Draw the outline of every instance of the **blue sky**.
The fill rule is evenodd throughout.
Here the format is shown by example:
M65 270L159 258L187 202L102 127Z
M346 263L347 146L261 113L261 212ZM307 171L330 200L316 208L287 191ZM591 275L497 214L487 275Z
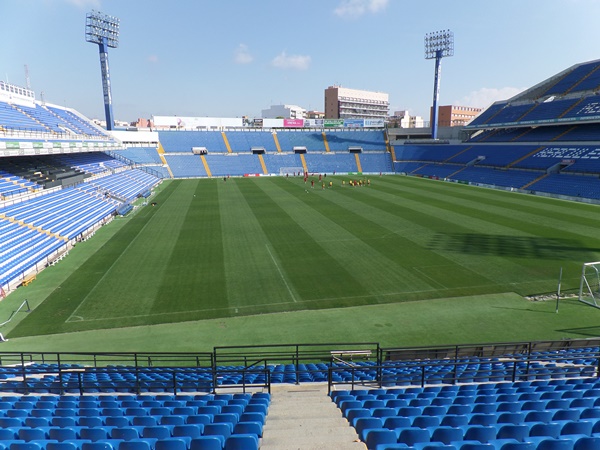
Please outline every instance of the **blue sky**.
M443 60L440 103L484 107L499 99L505 99L575 64L600 58L599 2L595 0L411 0L308 0L291 2L283 0L0 0L0 79L25 86L24 64L28 65L31 84L39 100L42 91L47 102L73 107L89 117L104 118L98 48L84 40L85 15L93 9L121 18L120 46L109 51L115 119L131 121L156 115L238 117L244 115L260 118L260 112L272 104L296 104L308 109L323 110L324 89L331 84L389 93L391 111L406 109L427 119L432 100L434 61L424 59L424 34L449 28L455 35L455 56Z

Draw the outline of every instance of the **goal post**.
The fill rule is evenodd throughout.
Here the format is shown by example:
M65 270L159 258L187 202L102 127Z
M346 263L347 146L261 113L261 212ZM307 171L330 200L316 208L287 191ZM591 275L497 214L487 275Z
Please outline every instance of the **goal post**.
M596 262L583 263L582 270L580 283L579 296L579 301L600 309L600 261Z
M304 169L300 166L301 167L280 167L279 172L279 174L283 176L288 175L300 175L304 173Z

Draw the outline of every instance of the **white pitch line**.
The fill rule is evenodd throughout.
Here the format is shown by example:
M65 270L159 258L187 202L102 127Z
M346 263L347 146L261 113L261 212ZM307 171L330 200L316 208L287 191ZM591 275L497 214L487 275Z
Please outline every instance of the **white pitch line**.
M269 254L279 273L281 278L285 285L294 303L298 302L297 301L289 285L288 284L286 279L275 258L270 250L269 246L266 243L265 246L266 247Z
M408 291L388 292L384 293L352 296L330 297L315 299L297 300L293 297L295 303L321 303L325 301L340 300L357 300L365 298L378 297L401 296L401 295L443 291L449 289L436 289L432 288L430 289ZM225 308L207 308L183 311L146 314L98 318L84 319L77 322L95 322L111 320L132 319L167 316L171 316L181 314L190 314L204 312L230 311L231 307ZM258 307L256 305L247 305L243 306L238 306L237 309L241 310ZM269 306L278 306L290 304L289 302L277 302L273 303L269 303ZM498 286L497 284L484 284L473 286L478 288ZM510 283L511 285L518 286L523 283ZM214 319L220 319L221 317Z
M126 252L133 244L139 237L145 229L150 223L149 220L142 228L138 233L129 243L123 250L119 256L114 260L110 267L106 270L102 276L90 290L86 295L80 302L75 309L65 321L67 323L71 321L75 317L81 317L76 314L92 293L100 284Z

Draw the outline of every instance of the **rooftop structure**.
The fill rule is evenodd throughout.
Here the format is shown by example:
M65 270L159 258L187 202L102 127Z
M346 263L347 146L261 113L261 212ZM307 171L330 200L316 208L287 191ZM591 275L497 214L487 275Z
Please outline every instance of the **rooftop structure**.
M389 110L389 95L386 93L361 90L345 88L340 86L329 86L325 91L325 118L332 119L383 119L387 118Z

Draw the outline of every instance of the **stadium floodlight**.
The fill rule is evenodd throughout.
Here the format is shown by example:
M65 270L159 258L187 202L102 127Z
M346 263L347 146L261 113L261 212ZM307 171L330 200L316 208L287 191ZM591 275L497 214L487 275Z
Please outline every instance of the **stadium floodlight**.
M113 130L114 120L112 106L112 102L108 56L108 48L117 48L119 39L119 27L120 21L118 18L95 11L86 15L85 37L87 42L97 44L99 48L105 110L106 124L106 130Z
M437 105L439 97L439 91L441 72L441 58L454 55L454 35L452 31L448 30L441 31L433 32L425 35L425 59L435 59L436 62L435 67L434 90L433 99L433 106L431 118L432 139L437 139Z

